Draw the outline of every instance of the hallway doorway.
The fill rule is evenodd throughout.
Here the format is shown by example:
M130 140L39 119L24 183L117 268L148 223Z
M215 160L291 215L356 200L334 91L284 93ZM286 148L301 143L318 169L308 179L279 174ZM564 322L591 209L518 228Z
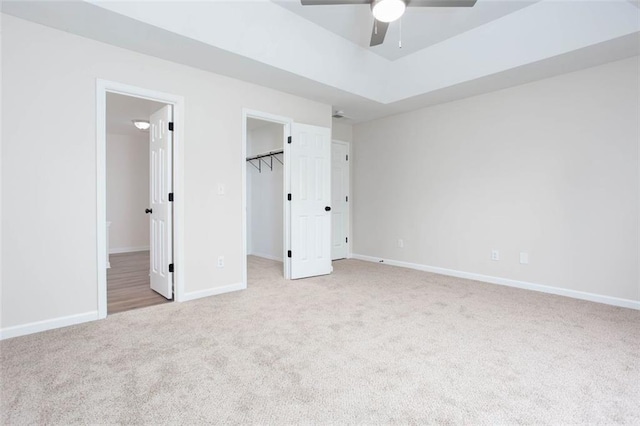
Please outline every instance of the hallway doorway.
M171 173L171 137L166 134L170 130L158 129L171 121L172 111L171 106L151 100L109 92L106 97L106 202L108 254L107 271L107 314L115 313L165 303L173 300L173 281L168 269L172 256L172 242L165 236L171 233L173 211L170 203L166 199L171 188L171 181L165 177Z

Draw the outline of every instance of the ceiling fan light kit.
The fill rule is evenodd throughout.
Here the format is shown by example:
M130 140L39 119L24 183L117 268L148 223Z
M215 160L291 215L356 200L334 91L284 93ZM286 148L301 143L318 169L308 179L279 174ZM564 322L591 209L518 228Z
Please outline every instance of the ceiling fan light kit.
M371 5L372 13L376 20L387 23L395 21L401 17L404 13L406 8L406 3L402 0L373 0Z

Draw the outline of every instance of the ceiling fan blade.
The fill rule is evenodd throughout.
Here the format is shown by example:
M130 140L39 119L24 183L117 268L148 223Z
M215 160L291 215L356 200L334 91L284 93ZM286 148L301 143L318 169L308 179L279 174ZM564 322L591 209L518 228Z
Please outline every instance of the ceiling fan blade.
M379 21L375 20L373 25L370 46L376 46L382 44L384 40L389 24L389 23Z
M330 5L358 4L370 4L372 0L301 0L301 4L304 6Z
M477 0L407 0L407 7L473 7L476 3Z

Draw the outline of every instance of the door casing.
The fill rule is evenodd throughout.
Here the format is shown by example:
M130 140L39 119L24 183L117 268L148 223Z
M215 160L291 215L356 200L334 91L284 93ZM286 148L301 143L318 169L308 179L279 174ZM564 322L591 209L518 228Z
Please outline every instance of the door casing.
M173 207L173 243L175 272L174 273L174 300L180 302L185 300L184 263L184 132L184 98L180 96L101 79L96 79L96 86L96 201L97 269L98 291L97 297L98 305L98 319L107 318L107 269L106 260L107 256L106 237L106 96L108 92L145 99L172 105L174 126L173 141L173 190L175 195Z

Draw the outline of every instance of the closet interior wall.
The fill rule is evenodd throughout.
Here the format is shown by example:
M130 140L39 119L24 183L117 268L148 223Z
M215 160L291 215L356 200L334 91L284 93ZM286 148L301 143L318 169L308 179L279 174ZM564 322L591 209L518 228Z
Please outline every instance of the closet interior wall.
M280 161L267 157L262 160L255 160L246 163L247 171L247 244L248 254L279 261L283 261L283 208L284 192L283 165L279 162L284 160L282 153L276 156ZM253 119L248 119L247 134L247 158L283 149L284 127L280 124ZM254 165L258 165L258 161L263 161L260 172ZM271 169L267 164L272 165Z

